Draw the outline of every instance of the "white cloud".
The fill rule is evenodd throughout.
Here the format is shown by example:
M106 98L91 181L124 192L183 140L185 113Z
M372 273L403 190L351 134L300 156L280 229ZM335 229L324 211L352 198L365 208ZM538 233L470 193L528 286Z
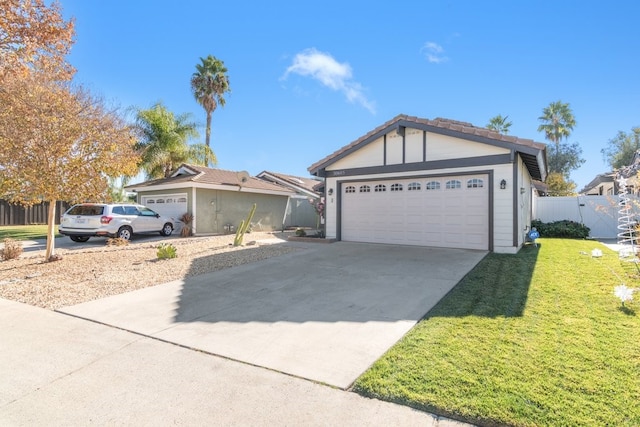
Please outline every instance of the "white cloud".
M351 67L348 63L340 63L333 58L330 54L318 51L314 48L310 48L296 54L291 65L287 69L282 79L286 79L291 73L315 79L327 87L343 93L349 102L358 103L375 115L375 103L367 99L361 84L352 79L353 75Z
M434 42L426 42L422 48L421 47L421 52L423 52L429 62L438 64L444 62L448 61L449 58L443 55L445 50L438 44Z

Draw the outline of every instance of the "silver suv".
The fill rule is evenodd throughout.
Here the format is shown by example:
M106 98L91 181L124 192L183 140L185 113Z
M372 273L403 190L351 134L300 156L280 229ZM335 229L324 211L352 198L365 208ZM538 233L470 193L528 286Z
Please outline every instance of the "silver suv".
M59 228L60 234L67 235L75 242L87 242L91 236L112 237L117 237L127 240L131 240L132 234L158 232L163 236L170 236L174 227L171 219L162 216L145 206L134 204L91 204L86 203L73 206L63 214Z

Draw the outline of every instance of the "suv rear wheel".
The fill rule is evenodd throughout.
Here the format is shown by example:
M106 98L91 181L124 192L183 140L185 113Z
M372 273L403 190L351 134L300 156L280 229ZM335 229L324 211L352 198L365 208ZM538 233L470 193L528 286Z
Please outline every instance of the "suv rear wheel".
M88 236L69 236L72 241L81 243L86 242L90 239L89 238Z
M131 239L132 235L132 229L128 226L124 226L119 229L117 233L117 237L127 241Z

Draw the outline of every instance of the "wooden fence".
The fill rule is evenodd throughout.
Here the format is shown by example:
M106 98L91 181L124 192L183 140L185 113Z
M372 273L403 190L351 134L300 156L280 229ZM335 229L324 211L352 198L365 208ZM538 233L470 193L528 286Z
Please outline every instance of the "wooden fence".
M10 204L4 200L0 200L0 226L21 225L47 224L47 220L49 203L45 202L28 207L18 205ZM60 219L63 213L67 210L70 205L65 202L56 202L56 224L60 224Z

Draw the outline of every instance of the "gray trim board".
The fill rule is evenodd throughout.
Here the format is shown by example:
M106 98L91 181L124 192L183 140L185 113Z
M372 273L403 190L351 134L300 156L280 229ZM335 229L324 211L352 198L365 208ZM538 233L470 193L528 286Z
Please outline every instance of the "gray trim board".
M520 227L519 220L518 202L519 194L519 187L517 179L518 173L518 162L514 161L512 169L512 193L513 229L513 246L517 248L518 246L518 235Z
M386 165L387 163L387 138L386 133L383 137L383 165Z
M426 162L427 158L426 154L427 144L427 132L425 131L423 131L423 162Z
M342 217L342 187L343 181L337 181L336 184L337 193L336 198L336 240L341 241ZM324 222L326 223L326 218Z
M422 171L434 170L450 168L460 168L476 166L488 166L512 163L510 154L496 155L465 158L401 164L377 166L365 167L330 171L326 171L326 177L352 176L374 174Z
M405 164L406 162L406 139L404 130L403 129L402 136L402 164Z

